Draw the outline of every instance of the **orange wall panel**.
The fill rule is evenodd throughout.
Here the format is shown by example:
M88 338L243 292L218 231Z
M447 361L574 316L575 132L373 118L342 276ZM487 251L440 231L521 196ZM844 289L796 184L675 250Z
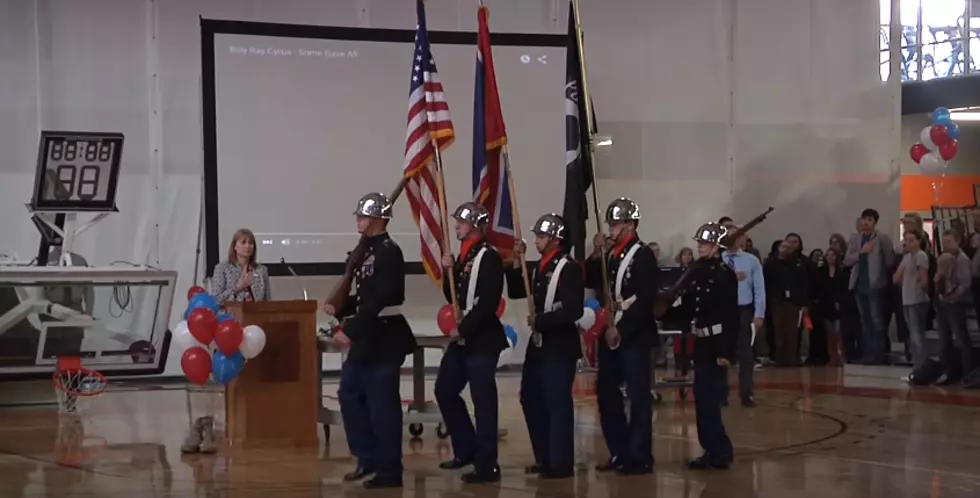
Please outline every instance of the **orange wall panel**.
M938 205L955 207L960 206L973 206L976 202L974 195L974 184L980 184L980 176L972 175L948 175L943 178L919 175L902 175L901 184L900 208L902 212L913 211L930 211L933 205ZM934 189L934 183L938 188ZM938 200L936 193L938 189Z

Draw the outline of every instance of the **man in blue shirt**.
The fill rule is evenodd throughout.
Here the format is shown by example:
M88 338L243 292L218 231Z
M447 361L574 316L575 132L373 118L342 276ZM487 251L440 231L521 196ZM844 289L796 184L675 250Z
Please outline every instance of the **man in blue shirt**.
M755 360L753 346L756 340L760 341L760 350L768 353L764 335L762 331L766 309L765 285L762 266L758 258L743 250L747 237L744 233L723 253L722 260L735 271L738 282L739 332L737 351L739 378L739 392L742 405L748 407L756 406L754 395L754 374ZM726 228L734 229L735 225L728 222Z

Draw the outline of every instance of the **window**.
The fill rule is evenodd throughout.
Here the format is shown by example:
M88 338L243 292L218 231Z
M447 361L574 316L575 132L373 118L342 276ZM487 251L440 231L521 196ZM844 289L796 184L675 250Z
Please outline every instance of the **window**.
M980 53L980 18L972 18L972 2L980 3L976 0L900 0L901 16L901 49L900 76L902 81L928 80L962 75L978 70L978 65L969 54ZM891 0L879 0L880 25L879 30L880 49L881 53L879 60L881 77L884 82L889 76L889 60L891 8Z

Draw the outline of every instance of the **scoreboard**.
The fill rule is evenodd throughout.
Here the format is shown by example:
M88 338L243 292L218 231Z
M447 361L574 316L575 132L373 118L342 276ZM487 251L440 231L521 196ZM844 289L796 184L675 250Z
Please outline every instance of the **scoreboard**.
M30 209L35 212L117 212L115 201L124 136L117 133L66 132L43 131L40 139L34 189Z

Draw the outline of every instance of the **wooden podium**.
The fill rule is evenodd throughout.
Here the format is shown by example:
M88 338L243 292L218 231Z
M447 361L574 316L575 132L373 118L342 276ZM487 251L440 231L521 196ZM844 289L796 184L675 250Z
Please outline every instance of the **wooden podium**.
M247 362L243 371L236 379L227 385L225 393L227 436L232 445L250 445L254 443L281 443L302 446L314 446L318 444L317 417L320 404L318 384L322 381L317 359L316 317L317 301L296 300L259 302L225 303L226 310L236 318L242 326L257 325L264 330L267 340L264 350L255 358Z

